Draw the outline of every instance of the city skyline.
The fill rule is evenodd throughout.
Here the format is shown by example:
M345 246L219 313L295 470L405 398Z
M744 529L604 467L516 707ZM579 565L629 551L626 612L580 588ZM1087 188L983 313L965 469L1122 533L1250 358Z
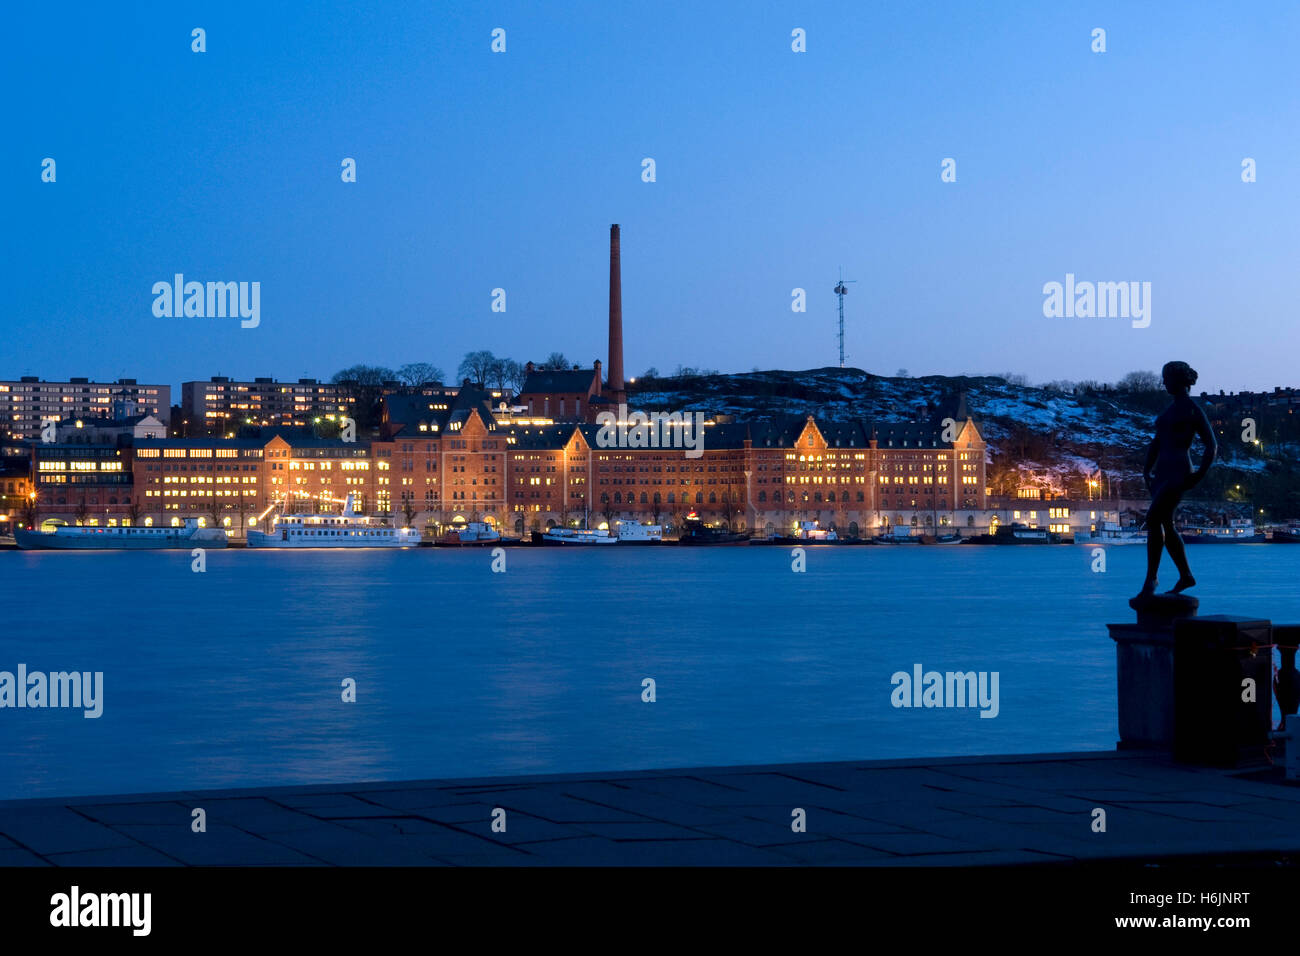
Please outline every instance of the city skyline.
M490 12L368 11L362 19L340 4L308 14L260 9L252 32L244 10L85 12L90 45L68 45L22 11L5 71L19 91L2 181L11 218L5 333L13 376L67 374L175 383L218 375L324 379L350 364L454 363L474 348L533 361L558 350L584 366L600 355L605 312L604 230L622 223L628 376L685 365L732 371L836 365L836 277L848 278L846 362L875 374L1023 374L1033 383L1062 379L1114 380L1178 357L1201 370L1200 391L1263 389L1296 384L1285 350L1260 345L1289 341L1296 199L1284 186L1299 163L1285 39L1300 12L1273 5L1252 19L1197 3L1173 30L1162 13L1102 5L1085 14L1014 5L976 12L941 5L900 15L829 3L793 12L667 9L630 31L593 6L549 16L509 3ZM1151 283L1149 328L1115 318L1044 318L1044 286L1072 275L1088 281ZM180 273L200 281L261 283L261 320L156 317L153 286ZM492 29L506 29L507 51L492 53ZM793 289L806 290L807 312L791 312ZM44 158L57 161L55 182L41 182ZM791 50L793 29L806 31L806 53ZM193 28L205 30L206 51L191 51ZM1257 182L1242 182L1244 159L1257 163ZM1093 52L1095 28L1106 29L1106 52ZM656 181L642 181L644 158L655 159ZM355 160L356 182L343 182L343 160ZM944 160L955 160L956 182L943 182ZM493 312L494 290L505 289L506 311Z

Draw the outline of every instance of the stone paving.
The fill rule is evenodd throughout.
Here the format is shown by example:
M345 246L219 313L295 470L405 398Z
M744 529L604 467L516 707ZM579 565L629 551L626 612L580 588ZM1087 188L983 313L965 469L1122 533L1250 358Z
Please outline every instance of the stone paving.
M1248 773L1187 767L1150 753L1103 752L894 761L804 764L275 788L0 802L0 866L266 865L271 866L372 865L925 865L958 866L1136 859L1300 857L1300 787L1283 783L1278 770ZM191 811L206 810L206 833L191 831ZM1106 832L1093 832L1094 808L1106 810ZM806 811L806 833L792 829L794 809ZM492 830L495 809L505 810L505 833Z

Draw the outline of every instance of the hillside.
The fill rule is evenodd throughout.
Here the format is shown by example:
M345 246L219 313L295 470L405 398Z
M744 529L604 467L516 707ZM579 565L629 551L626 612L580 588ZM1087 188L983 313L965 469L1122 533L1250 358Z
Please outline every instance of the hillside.
M997 494L1013 494L1019 485L1035 484L1050 492L1087 496L1089 478L1098 480L1101 492L1131 498L1144 496L1141 469L1154 418L1169 402L1167 394L1078 388L1068 392L1019 384L994 376L882 377L854 368L822 368L802 371L778 370L641 379L631 386L630 404L643 409L689 409L734 416L739 420L810 414L827 419L858 418L879 421L917 421L930 419L939 406L964 389L969 410L990 445L989 485ZM1292 463L1295 456L1283 454L1280 445L1271 450L1275 457L1242 447L1233 434L1220 439L1221 459L1197 493L1207 507L1233 512L1248 510L1253 497L1264 506L1300 514L1300 502L1292 489L1300 487Z

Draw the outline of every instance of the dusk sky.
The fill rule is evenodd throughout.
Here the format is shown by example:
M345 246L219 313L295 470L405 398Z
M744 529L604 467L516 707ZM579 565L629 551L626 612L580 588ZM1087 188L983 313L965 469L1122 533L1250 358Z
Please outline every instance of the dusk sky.
M485 4L225 3L10 8L0 52L7 104L0 191L6 221L1 376L131 378L172 384L213 375L327 378L345 365L431 361L452 375L465 351L484 348L525 362L558 350L584 365L605 356L608 225L621 223L627 374L686 365L732 371L836 365L836 271L855 281L847 299L847 363L880 374L1022 373L1032 381L1115 378L1183 358L1202 372L1198 391L1300 385L1295 324L1300 218L1300 7L1292 3L1150 5L1013 3ZM178 272L193 280L261 282L260 326L243 330L237 318L155 318L151 287ZM1150 327L1121 318L1045 318L1043 286L1073 273L1078 280L1151 282ZM791 313L793 288L807 289L807 313ZM807 31L807 53L791 52L792 29ZM191 52L192 28L206 29L206 53ZM357 182L340 181L343 158L356 159ZM1256 160L1258 182L1242 182L1242 159ZM495 27L506 29L506 53L489 49ZM956 159L956 183L941 182L941 162ZM507 290L507 312L490 311L496 287ZM41 182L43 158L56 160L56 182ZM642 182L643 158L655 159L657 182ZM1095 27L1106 29L1106 53L1091 51Z

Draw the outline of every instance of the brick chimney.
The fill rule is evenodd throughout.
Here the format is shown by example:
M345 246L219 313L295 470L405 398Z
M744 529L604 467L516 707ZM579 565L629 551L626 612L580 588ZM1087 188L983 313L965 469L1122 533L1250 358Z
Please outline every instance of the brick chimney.
M612 224L610 232L609 332L609 364L607 386L610 399L617 404L626 400L623 372L623 342L622 325L620 232L618 224Z

